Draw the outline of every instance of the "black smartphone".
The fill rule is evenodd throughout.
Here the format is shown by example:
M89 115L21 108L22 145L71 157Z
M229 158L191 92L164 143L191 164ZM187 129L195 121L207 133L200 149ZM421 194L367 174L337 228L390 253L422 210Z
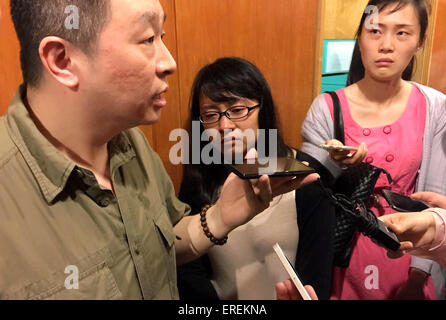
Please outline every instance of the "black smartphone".
M271 177L296 176L307 175L316 172L313 168L309 167L293 158L289 157L279 157L277 158L268 158L258 159L244 160L243 164L231 164L226 166L239 177L243 179L255 179L259 178L263 175L267 175Z
M430 207L429 205L421 201L413 199L407 196L384 189L382 193L387 202L389 203L390 207L397 211L402 212L417 212L422 211Z
M400 248L400 243L395 233L386 226L382 221L378 219L377 221L378 223L378 228L376 232L372 236L372 238L376 240L379 243L386 248L391 250L396 251Z

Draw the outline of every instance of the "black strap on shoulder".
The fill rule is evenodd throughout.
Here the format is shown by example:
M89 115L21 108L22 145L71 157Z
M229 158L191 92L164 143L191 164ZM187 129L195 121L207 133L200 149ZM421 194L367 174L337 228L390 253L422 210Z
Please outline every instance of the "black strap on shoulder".
M340 101L336 93L337 92L325 92L327 93L332 97L333 103L334 128L334 138L345 144L344 127L343 122L342 111L340 105Z

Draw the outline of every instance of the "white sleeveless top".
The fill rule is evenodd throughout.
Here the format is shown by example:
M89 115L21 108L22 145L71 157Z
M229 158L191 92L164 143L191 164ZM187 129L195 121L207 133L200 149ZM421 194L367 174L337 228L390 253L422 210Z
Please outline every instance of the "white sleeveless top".
M295 261L299 235L295 199L295 191L274 198L270 207L255 217L248 223L235 229L230 233L227 243L223 246L215 246L208 253L211 263L213 272L211 281L216 290L219 297L224 300L276 300L275 283L289 279L288 275L274 251L273 246L277 242L293 265Z

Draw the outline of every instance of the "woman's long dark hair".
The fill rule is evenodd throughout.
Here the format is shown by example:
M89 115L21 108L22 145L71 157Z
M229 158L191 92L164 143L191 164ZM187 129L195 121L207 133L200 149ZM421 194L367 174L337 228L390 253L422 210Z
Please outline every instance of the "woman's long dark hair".
M420 26L420 41L424 40L426 35L429 19L429 13L430 7L426 0L370 0L367 6L376 6L381 11L391 4L395 3L399 3L393 10L394 13L408 5L413 5L418 15ZM348 77L347 86L355 83L363 79L365 75L365 71L361 56L359 45L359 38L362 32L363 26L367 18L371 13L364 12L359 27L356 34L356 41L349 73ZM402 74L402 79L409 81L412 79L416 58L414 56Z
M200 97L202 93L212 100L220 103L236 101L235 97L256 100L261 103L258 116L258 127L265 130L266 155L269 155L269 129L277 129L277 150L278 156L285 156L290 154L290 149L286 146L280 133L274 103L268 83L258 68L251 63L241 58L230 57L219 59L201 69L195 78L192 89L190 103L191 109L189 125L189 136L191 140L192 121L199 121L200 111ZM218 197L219 189L226 179L229 173L225 166L221 164L213 164L209 165L203 164L200 159L200 164L185 164L179 197L184 202L190 204L193 213L199 212L204 205L214 203ZM200 142L200 154L207 142ZM200 137L204 129L200 123ZM192 148L192 139L188 145Z

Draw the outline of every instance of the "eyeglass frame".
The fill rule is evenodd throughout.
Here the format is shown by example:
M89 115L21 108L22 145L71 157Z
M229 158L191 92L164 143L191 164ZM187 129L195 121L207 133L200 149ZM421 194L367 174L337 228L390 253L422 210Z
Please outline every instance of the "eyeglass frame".
M203 124L208 124L206 125L218 123L221 119L223 115L228 119L236 122L241 121L247 117L248 117L251 111L257 108L261 107L261 103L259 103L255 105L250 107L244 106L243 107L247 108L248 111L246 115L242 117L238 118L232 118L228 115L228 111L234 108L239 108L243 106L233 106L229 108L222 112L216 111L211 111L203 113L199 115L199 121ZM202 115L207 114L210 113L219 114L219 115L218 119L214 122L204 122L202 118Z

